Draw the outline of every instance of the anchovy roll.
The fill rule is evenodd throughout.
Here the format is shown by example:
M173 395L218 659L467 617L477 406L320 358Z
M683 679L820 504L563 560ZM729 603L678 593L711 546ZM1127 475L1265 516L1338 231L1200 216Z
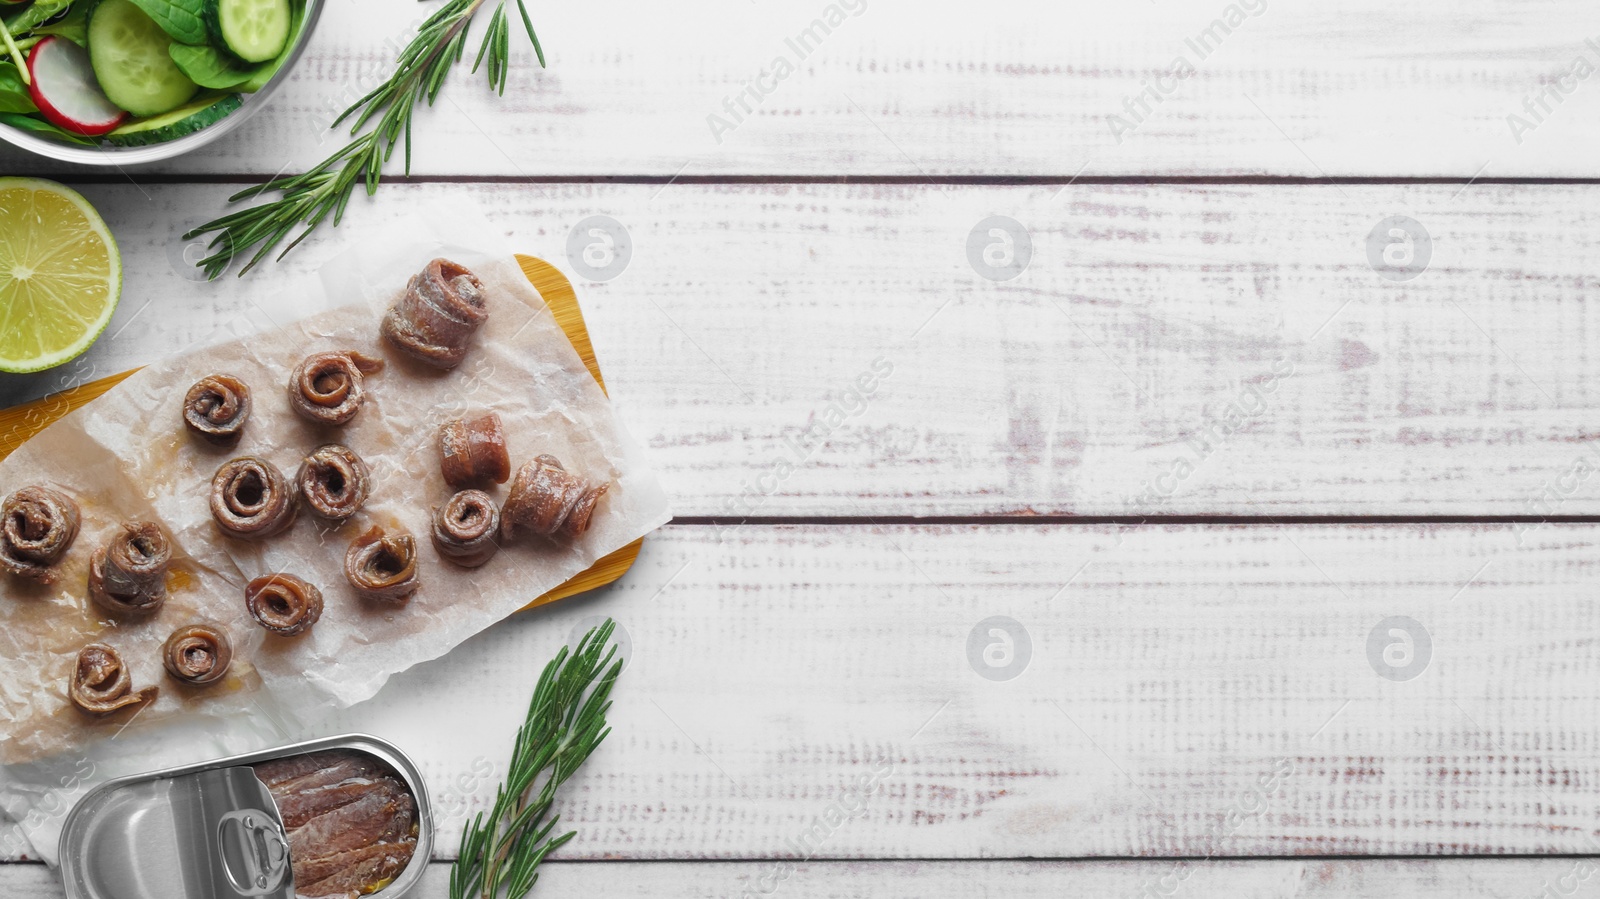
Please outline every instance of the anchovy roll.
M232 655L231 644L225 632L219 628L206 624L194 624L177 629L165 642L162 652L163 664L170 676L179 681L193 685L207 685L222 679L230 666Z
M489 495L479 490L464 490L453 495L444 506L435 509L433 519L432 542L439 553L459 565L470 568L484 565L500 548L497 541L500 524L500 512Z
M301 362L292 373L288 389L290 404L299 415L315 423L333 426L346 424L357 414L364 397L364 376L381 371L384 361L353 351L316 353Z
M610 484L592 485L589 481L567 472L555 457L545 454L523 465L517 472L502 510L501 533L508 540L517 526L525 526L542 536L553 537L559 534L569 537L579 536L588 529L596 505Z
M237 378L224 374L213 374L199 380L190 389L185 397L183 414L186 426L199 437L218 445L228 445L237 441L251 413L251 398L248 386Z
M153 685L134 692L131 688L131 677L122 659L115 649L102 643L94 643L86 646L78 652L69 691L70 700L76 707L92 715L106 715L124 707L152 700L158 695L159 688Z
M309 629L318 621L323 610L323 596L318 588L296 576L280 572L255 578L247 584L245 594L247 610L256 621L269 632L287 637L300 635Z
M319 448L304 460L297 475L299 493L313 513L321 518L336 522L345 521L359 511L370 494L370 470L363 460L347 447L329 443Z
M209 501L211 512L219 528L228 535L244 539L265 538L279 533L291 526L298 513L299 497L294 487L272 463L256 457L240 457L222 465L214 476Z
M503 484L509 479L511 472L506 440L501 420L497 413L491 412L471 419L456 419L448 422L440 428L441 469L443 477L450 486L458 490L489 483Z
M463 360L473 335L488 318L483 285L476 275L461 265L444 259L434 259L418 274L412 277L402 295L384 316L380 328L383 337L399 350L424 363L440 369L453 369Z
M397 603L403 601L418 589L419 583L415 541L410 534L403 533L397 536L386 536L382 528L376 526L352 542L346 554L345 573L348 581L362 598Z
M120 614L139 614L157 612L166 600L166 575L171 556L170 542L159 526L151 522L124 523L121 531L105 546L96 550L91 558L88 579L88 597L104 610Z
M48 487L29 486L12 493L0 505L0 570L46 584L54 583L59 576L55 567L73 543L79 532L81 520L80 510L74 500Z

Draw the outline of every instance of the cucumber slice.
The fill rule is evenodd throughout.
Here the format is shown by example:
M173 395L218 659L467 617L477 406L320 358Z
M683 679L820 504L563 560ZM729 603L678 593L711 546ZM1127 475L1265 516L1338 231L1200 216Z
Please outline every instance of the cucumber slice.
M304 31L306 23L303 0L291 0L292 22L290 37L283 50L272 61L258 66L253 77L234 88L246 93L253 93L263 88L281 68L295 48L304 38Z
M107 134L105 138L109 143L120 146L141 146L173 140L198 131L219 121L243 105L239 94L230 94L219 98L211 95L164 114L127 123Z
M98 82L111 102L137 116L153 116L168 112L188 102L198 90L197 84L182 73L168 54L173 39L130 0L100 0L89 13L88 38L91 62Z
M206 0L206 22L214 38L243 61L250 63L262 63L273 59L282 52L288 42L292 24L292 15L288 0Z

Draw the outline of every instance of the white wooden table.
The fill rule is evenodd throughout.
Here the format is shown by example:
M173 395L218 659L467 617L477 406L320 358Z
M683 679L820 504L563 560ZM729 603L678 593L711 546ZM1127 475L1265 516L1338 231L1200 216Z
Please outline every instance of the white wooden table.
M82 171L0 151L0 171L59 176L102 208L125 252L125 299L104 339L69 369L0 381L2 406L171 354L311 272L369 226L425 200L468 198L520 246L566 269L568 232L594 213L622 222L635 248L627 270L605 282L574 278L613 397L653 453L680 518L650 539L636 569L617 586L505 622L441 660L410 672L328 728L372 730L420 750L441 815L440 861L422 895L440 896L462 818L488 797L537 667L586 617L616 616L633 644L609 740L564 796L562 818L580 834L549 867L542 894L686 896L1263 895L1539 896L1588 889L1600 847L1600 478L1600 314L1587 304L1600 285L1600 78L1572 75L1578 56L1600 70L1600 11L1586 3L1252 3L1221 29L1228 3L859 2L779 81L761 75L828 6L813 2L538 4L533 11L552 64L541 73L521 50L504 100L461 73L419 129L413 173L285 261L244 279L205 285L182 276L180 232L218 213L238 185L315 162L334 145L319 133L354 78L381 65L423 10L391 0L337 0L286 91L247 127L199 155L141 171ZM992 214L1025 228L1032 259L1015 278L991 281L968 257L969 233ZM1431 241L1426 268L1399 256L1369 260L1369 233L1396 215L1421 225ZM0 865L0 896L59 897L53 872L24 863ZM774 87L732 130L707 121L751 80ZM874 365L891 370L860 402L848 391Z

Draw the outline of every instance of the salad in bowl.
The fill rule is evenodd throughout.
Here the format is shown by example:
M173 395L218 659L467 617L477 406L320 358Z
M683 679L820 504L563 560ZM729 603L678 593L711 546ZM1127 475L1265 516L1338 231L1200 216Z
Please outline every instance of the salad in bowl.
M0 139L58 159L91 163L139 162L169 157L209 141L244 120L243 108L257 105L299 54L319 12L320 0L0 0Z

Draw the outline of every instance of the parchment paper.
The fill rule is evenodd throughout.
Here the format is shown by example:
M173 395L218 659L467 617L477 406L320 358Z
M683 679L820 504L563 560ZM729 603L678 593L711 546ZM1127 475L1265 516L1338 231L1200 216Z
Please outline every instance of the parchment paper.
M38 856L54 861L56 835L71 798L106 777L270 745L331 710L371 697L393 673L434 658L670 519L665 494L607 400L514 260L432 240L393 241L373 241L325 268L322 279L279 307L260 309L267 319L283 318L281 308L339 307L147 367L93 403L61 419L0 464L0 492L47 483L78 499L84 523L56 585L40 588L0 575L0 804L22 827ZM514 468L539 453L552 453L574 472L611 483L585 536L561 543L519 533L484 567L466 570L442 560L429 541L431 511L452 493L439 474L437 427L449 418L492 409L503 419ZM330 441L350 446L372 467L376 486L361 513L332 529L303 509L290 532L256 543L221 536L206 503L213 474L224 461L246 454L266 458L291 478L306 454ZM465 363L450 373L414 363L379 340L377 318L429 259L443 255L471 267L486 285L490 315ZM158 521L172 539L174 552L167 605L150 620L115 622L85 598L88 557L126 520ZM286 400L290 372L307 354L352 348L385 359L385 370L366 379L367 397L355 420L341 428L318 427L296 416ZM359 600L342 576L346 546L372 525L409 532L418 540L422 587L402 608ZM135 715L126 710L97 721L70 706L66 691L78 648L96 640L112 644L131 668L134 689L159 683L160 697ZM180 418L184 393L197 379L215 372L234 374L251 386L254 409L239 445L219 449L189 435ZM323 589L325 612L309 633L292 639L268 634L245 612L243 585L253 577L279 571L295 573ZM224 682L203 688L184 687L165 675L158 650L172 630L200 619L223 625L231 637L235 658ZM508 484L490 491L501 502Z

